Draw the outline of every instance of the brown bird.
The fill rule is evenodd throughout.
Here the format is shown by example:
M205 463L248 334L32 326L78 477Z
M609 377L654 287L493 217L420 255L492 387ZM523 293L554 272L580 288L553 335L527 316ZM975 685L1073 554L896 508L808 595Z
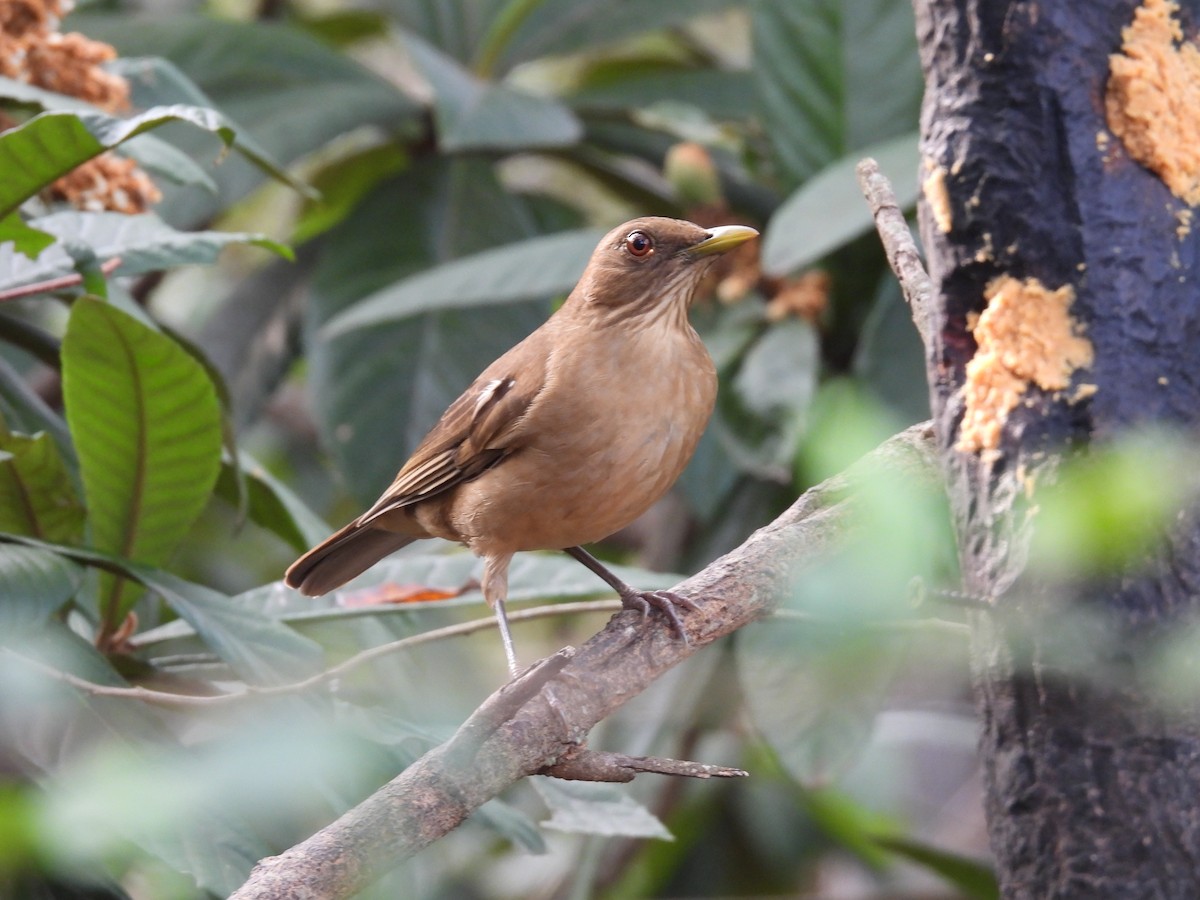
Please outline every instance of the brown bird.
M707 229L685 221L649 216L618 226L601 240L580 280L561 308L533 333L490 365L445 412L374 506L288 567L285 583L312 597L331 591L416 539L438 537L463 543L484 560L482 592L497 614L510 671L516 673L516 661L504 609L509 563L517 550L562 549L589 568L617 592L624 606L646 613L651 605L664 612L681 638L685 635L675 607L696 608L689 599L664 591L640 591L623 582L580 546L603 539L635 520L672 486L690 458L713 410L717 389L715 365L686 317L697 286L714 257L758 235L754 229L737 224Z

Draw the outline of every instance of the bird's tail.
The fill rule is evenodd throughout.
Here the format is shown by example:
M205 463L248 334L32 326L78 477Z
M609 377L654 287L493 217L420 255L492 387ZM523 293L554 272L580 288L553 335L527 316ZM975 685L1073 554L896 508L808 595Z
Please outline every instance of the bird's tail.
M290 566L285 575L285 583L308 596L320 596L341 586L389 554L413 542L418 538L352 522L306 553Z

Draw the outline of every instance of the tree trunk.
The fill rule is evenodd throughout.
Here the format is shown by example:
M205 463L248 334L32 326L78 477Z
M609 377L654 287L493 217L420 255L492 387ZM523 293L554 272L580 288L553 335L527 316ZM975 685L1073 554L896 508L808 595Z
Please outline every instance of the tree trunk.
M1136 5L1128 0L1068 0L1056 3L991 0L914 0L926 90L922 119L923 178L930 174L920 206L921 231L938 300L927 356L939 452L955 516L965 586L993 604L975 623L974 674L981 719L989 827L1003 893L1008 897L1200 897L1200 731L1195 706L1167 708L1152 687L1160 644L1195 619L1200 600L1200 530L1195 515L1182 512L1152 558L1115 578L1086 572L1053 587L1025 572L1030 542L1037 542L1036 491L1052 477L1056 460L1152 423L1193 432L1200 412L1200 242L1189 226L1188 205L1172 194L1161 177L1135 161L1107 124L1105 100L1111 54L1118 53ZM994 448L961 447L968 363L978 349L971 327L993 280L1005 274L1053 288L1072 286L1076 297L1069 311L1095 349L1092 363L1076 372L1064 391L1030 387L1004 421ZM1200 0L1185 0L1175 14L1187 38L1195 38ZM1088 613L1064 629L1068 609Z

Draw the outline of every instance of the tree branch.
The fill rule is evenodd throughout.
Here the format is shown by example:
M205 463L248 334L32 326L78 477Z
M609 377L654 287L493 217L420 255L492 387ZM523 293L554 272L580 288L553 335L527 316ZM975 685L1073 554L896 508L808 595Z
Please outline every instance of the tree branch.
M860 187L870 207L880 239L890 265L909 304L914 322L927 351L934 346L934 326L936 297L933 284L921 261L921 256L891 184L874 158L865 158L857 164L856 171Z
M797 572L830 552L847 530L856 503L849 490L853 469L806 492L776 521L754 533L743 545L677 586L677 592L700 600L700 608L683 617L689 642L678 640L657 616L644 620L635 612L621 612L561 666L530 699L499 725L487 710L511 685L492 696L449 742L429 751L392 781L330 825L280 855L262 860L231 900L328 900L353 895L390 868L455 828L478 807L521 778L561 765L566 773L581 755L580 747L590 729L698 649L767 614L792 587ZM936 472L930 427L926 424L910 428L881 445L863 462L888 468L901 477L933 482ZM587 753L582 756L596 770L629 769L630 759ZM521 678L542 677L547 671L539 668ZM663 766L676 761L641 761L645 765ZM736 774L713 768L707 774ZM479 715L488 726L480 729Z

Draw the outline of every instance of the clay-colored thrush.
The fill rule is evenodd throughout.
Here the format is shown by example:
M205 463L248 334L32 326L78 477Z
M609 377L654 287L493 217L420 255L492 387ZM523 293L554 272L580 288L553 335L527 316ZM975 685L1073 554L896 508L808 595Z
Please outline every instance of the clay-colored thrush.
M672 486L692 455L714 407L717 385L714 363L686 317L696 288L713 257L757 236L753 228L735 225L706 229L685 221L653 217L630 221L605 235L568 300L540 328L489 366L445 412L374 506L291 565L285 582L313 597L337 588L395 550L421 538L439 537L464 543L484 560L481 591L498 616L510 670L517 667L504 611L509 564L515 551L561 548L592 570L617 592L625 606L646 613L651 605L665 612L679 636L685 635L675 607L696 608L690 600L666 591L639 591L622 581L579 546L602 539L634 521Z

